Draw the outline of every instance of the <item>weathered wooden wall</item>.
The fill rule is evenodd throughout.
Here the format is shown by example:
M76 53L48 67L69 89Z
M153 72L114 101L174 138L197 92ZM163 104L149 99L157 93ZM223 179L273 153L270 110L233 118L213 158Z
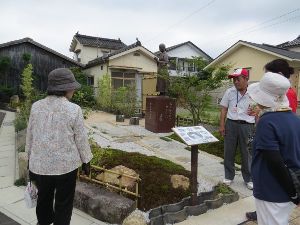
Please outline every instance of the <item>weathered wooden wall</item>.
M66 68L77 66L76 64L69 61L44 49L30 43L22 43L6 47L0 48L0 57L9 57L11 60L11 65L10 69L8 73L8 86L16 88L18 92L20 91L21 75L25 65L23 58L23 54L27 53L31 55L31 59L30 62L33 66L33 70L34 82L35 87L40 90L45 91L47 87L47 77L50 71L56 68L63 67L68 67ZM0 81L0 85L5 81Z

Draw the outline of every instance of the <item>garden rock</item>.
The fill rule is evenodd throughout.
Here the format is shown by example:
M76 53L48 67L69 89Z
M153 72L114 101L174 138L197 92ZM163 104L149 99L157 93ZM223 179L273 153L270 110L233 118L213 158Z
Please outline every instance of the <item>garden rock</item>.
M123 115L116 115L116 122L124 122L125 116Z
M17 132L16 135L16 148L18 151L21 147L25 146L26 142L26 133L27 129L23 129L23 130Z
M10 97L10 105L14 108L18 105L20 101L19 100L19 96L18 95L14 95Z
M74 202L74 207L79 209L85 212L91 216L99 220L110 223L115 224L121 224L124 219L135 209L135 202L132 200L113 192L108 191L104 188L88 183L84 183L77 181Z
M127 218L126 217L122 224L123 225L147 225L147 223L146 218L145 218L143 213L141 211L137 210L133 211Z
M131 188L135 186L135 179L129 177L123 176L118 175L120 174L115 174L107 172L105 172L96 176L96 179L101 181L113 184L121 185L122 187ZM134 177L138 177L138 174L133 170L122 165L119 165L109 170L122 174L125 174Z
M185 190L187 190L189 187L190 183L189 178L186 177L182 175L179 175L175 174L177 175L172 175L171 177L171 181L173 188L177 188L176 189L181 187L182 188Z
M131 117L129 123L131 125L139 125L139 117Z
M27 174L28 160L28 154L25 152L22 152L18 153L18 158L19 174L19 178L25 178L25 179L27 178Z

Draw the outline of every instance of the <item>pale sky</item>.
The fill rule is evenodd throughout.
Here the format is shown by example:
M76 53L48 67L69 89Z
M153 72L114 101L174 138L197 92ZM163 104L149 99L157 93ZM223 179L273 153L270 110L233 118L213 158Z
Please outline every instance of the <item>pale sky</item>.
M243 40L258 43L278 44L295 39L300 35L300 0L165 0L22 0L0 0L0 43L6 42L28 37L42 44L67 56L72 57L69 47L73 36L77 31L81 34L115 39L119 38L127 45L134 43L138 37L143 46L154 52L158 50L159 43L165 43L167 47L187 41L191 41L213 58L217 56L239 40Z

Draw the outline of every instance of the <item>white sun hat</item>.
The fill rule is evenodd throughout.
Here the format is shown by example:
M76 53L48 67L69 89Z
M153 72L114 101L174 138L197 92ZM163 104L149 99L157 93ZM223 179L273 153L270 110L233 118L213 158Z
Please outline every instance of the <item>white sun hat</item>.
M288 79L281 75L276 73L268 72L264 74L264 75L260 81L256 83L249 85L248 89L248 93L253 100L254 101L259 104L266 107L274 108L287 107L289 106L289 102L286 96L286 93L290 86L290 82Z

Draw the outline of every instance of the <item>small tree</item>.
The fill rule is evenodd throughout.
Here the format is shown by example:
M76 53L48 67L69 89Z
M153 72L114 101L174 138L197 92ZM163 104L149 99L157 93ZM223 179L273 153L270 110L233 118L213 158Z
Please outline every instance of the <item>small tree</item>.
M28 64L23 71L21 81L22 79L21 89L24 95L25 99L25 106L27 106L30 108L32 101L32 95L33 91L32 82L33 81L32 74L32 65L30 64Z
M98 105L102 110L109 111L112 109L111 98L112 97L111 90L111 80L109 75L108 74L104 74L100 80L99 78L98 85L99 88L96 100Z
M226 78L229 67L228 66L224 66L217 68L212 68L204 69L208 62L199 57L196 57L192 59L191 58L190 63L193 63L196 69L196 73L190 73L183 77L176 77L172 78L170 83L169 92L172 97L176 97L178 102L186 109L192 114L193 120L194 125L198 124L199 121L201 121L201 115L211 102L211 98L210 93L213 90L222 86L222 81Z
M127 87L121 87L114 91L113 90L112 99L112 103L113 109L116 113L125 115L127 118L135 114L137 101L136 89L135 85L131 85Z

